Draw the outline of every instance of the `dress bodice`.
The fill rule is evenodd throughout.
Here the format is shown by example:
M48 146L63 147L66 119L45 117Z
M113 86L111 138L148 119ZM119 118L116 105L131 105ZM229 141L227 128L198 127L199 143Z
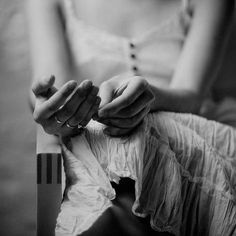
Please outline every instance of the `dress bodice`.
M154 80L159 82L161 86L167 85L171 80L183 46L191 21L191 15L188 9L188 0L184 0L181 8L177 10L175 15L159 26L154 28L135 38L129 38L115 35L90 25L77 17L75 10L73 0L64 0L65 18L67 35L73 58L75 62L78 72L79 80L89 79L98 84L105 80L122 73L131 73L135 75L140 75L150 80Z

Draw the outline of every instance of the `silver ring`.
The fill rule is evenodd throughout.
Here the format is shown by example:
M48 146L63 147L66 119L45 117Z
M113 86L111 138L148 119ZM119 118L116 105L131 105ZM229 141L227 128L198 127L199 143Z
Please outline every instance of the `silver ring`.
M54 117L56 121L58 124L62 124L63 122L61 120L60 121L56 115Z
M79 124L74 126L71 125L67 122L66 121L66 126L71 129L79 128L77 129L83 128L83 126Z
M85 128L81 125L79 124L77 125L78 129Z

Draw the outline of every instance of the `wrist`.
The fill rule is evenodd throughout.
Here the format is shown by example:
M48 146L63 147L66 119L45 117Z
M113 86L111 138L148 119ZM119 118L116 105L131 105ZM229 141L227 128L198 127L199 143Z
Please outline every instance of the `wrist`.
M159 88L152 86L151 86L154 96L154 100L151 105L151 112L160 111L168 111L172 112L189 113L198 114L204 97L192 91L186 90L177 89L163 88Z

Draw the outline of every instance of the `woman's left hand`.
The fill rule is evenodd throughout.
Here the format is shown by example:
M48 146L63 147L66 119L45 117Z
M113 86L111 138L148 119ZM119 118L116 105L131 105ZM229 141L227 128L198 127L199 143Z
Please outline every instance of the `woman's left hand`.
M102 83L100 87L99 94L101 98L101 102L100 107L98 114L97 120L107 126L103 132L111 136L122 136L128 134L143 121L144 117L149 113L151 105L154 99L154 96L152 92L149 84L143 77L137 76L128 77L128 76L121 75L112 78Z

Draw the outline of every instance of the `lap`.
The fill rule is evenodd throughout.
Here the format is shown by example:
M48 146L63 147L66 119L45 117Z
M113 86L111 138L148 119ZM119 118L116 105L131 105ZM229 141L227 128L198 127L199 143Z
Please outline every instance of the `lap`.
M135 209L136 215L152 213L152 223L157 229L168 224L169 228L173 228L172 232L184 232L183 235L201 235L209 230L223 232L225 227L218 226L218 222L223 222L223 218L227 218L226 228L231 224L235 211L232 201L233 195L231 191L235 182L235 173L232 168L236 151L231 143L235 143L236 137L235 129L192 115L168 113L159 113L148 116L145 123L135 135L128 140L113 139L103 135L101 131L88 133L85 139L73 139L73 152L75 156L73 160L79 159L85 165L88 161L89 153L95 155L88 164L95 163L97 159L110 175L116 174L120 176L131 176L138 181L136 186L140 187L136 193L139 205ZM103 213L87 231L82 234L83 236L104 235L169 235L153 231L150 226L150 219L137 218L131 211L134 201L134 185L122 180L119 186L114 185L117 195L111 207L104 209ZM94 171L85 172L81 171L94 168L83 168L79 172L78 167L74 166L79 177L73 192L73 199L77 200L78 206L84 202L75 199L74 195L77 191L78 199L83 192L86 204L88 197L94 199L93 192L98 198L101 191L91 192L91 186L97 187L98 183L103 183L103 179L99 182L98 179L99 175L94 175ZM100 201L97 197L92 203L96 215ZM226 203L232 206L232 210L223 215L218 212L226 212ZM91 204L84 205L89 213ZM87 147L91 147L93 151L85 152ZM81 209L76 217L80 219ZM82 216L87 220L87 213ZM198 219L195 223L190 219ZM89 145L85 145L88 139ZM227 179L224 173L228 173ZM86 192L82 191L84 186ZM139 174L138 170L143 170ZM125 168L126 172L122 172Z
M150 226L150 217L144 218L140 218L134 215L131 210L135 198L134 191L134 181L127 178L122 178L119 185L113 184L113 186L116 190L117 196L115 200L113 200L113 206L107 209L97 221L93 225L91 228L83 233L82 236L111 236L109 235L118 236L144 236L148 235L152 236L171 236L171 234L165 233L161 233L153 230Z

